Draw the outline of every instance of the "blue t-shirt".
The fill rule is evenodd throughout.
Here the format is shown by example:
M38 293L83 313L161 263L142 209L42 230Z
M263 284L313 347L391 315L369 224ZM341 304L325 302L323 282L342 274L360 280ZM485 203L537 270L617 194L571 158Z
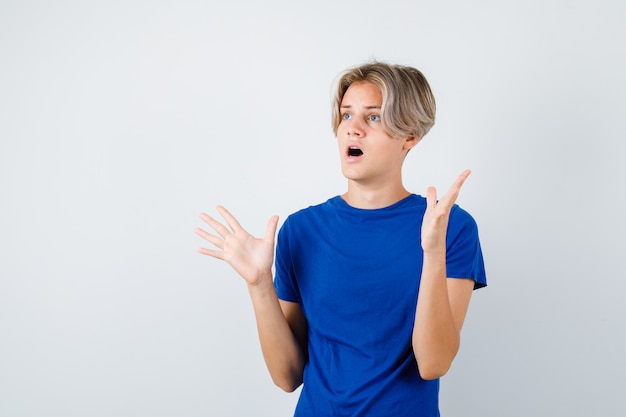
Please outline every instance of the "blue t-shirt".
M388 207L371 210L352 208L339 195L322 204L304 209L288 217L279 232L277 244L275 285L279 299L299 303L308 322L308 359L304 371L304 383L296 410L295 416L438 416L439 380L424 381L419 375L411 340L422 267L421 225L426 206L426 198L413 194ZM474 279L476 288L487 285L476 223L468 213L455 205L451 211L447 235L447 277Z

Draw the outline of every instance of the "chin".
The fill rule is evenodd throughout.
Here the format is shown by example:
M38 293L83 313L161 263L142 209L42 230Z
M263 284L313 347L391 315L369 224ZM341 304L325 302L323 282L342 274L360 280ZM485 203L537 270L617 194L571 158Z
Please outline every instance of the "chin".
M358 179L358 175L351 171L346 169L342 169L342 174L346 179L350 180L354 180Z
M358 175L351 173L345 173L344 171L343 175L347 180L356 182L363 181L364 179L364 178Z

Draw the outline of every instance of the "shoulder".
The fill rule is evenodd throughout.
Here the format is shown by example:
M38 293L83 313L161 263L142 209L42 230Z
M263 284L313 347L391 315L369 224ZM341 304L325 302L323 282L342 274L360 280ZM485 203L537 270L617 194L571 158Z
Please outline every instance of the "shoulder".
M478 226L473 216L466 210L455 204L450 213L446 238L449 245L458 246L474 245L478 243L479 239Z
M306 221L318 217L326 215L331 212L336 211L342 204L343 200L339 196L335 196L324 202L301 209L289 215L284 224L291 224Z
M298 235L310 229L315 229L317 225L329 218L329 214L336 210L336 207L341 203L337 201L341 197L333 197L324 202L303 208L287 216L279 231L279 235L290 235L296 231Z
M460 205L455 204L452 208L450 213L449 222L449 226L457 229L461 229L470 228L475 229L477 228L477 224L473 216L467 211L459 206Z

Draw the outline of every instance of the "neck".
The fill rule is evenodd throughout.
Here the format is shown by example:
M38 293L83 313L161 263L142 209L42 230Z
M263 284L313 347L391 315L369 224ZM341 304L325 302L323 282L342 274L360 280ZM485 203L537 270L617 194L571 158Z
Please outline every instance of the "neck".
M343 200L354 208L367 209L377 209L390 206L410 195L410 193L400 182L395 186L386 185L378 187L367 187L353 181L348 180L348 191L342 195Z

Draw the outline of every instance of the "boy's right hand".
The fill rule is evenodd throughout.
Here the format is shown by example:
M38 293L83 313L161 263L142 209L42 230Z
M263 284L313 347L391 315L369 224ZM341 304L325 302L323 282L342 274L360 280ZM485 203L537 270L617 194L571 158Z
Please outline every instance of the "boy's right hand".
M272 277L271 271L274 257L274 242L278 221L278 216L272 216L267 225L265 236L261 238L256 238L243 229L234 216L222 206L218 206L217 210L226 221L230 229L204 212L199 217L210 226L218 235L212 234L200 228L195 228L195 233L212 244L219 249L198 248L198 252L225 261L240 275L244 278L249 285L257 285L266 276Z

